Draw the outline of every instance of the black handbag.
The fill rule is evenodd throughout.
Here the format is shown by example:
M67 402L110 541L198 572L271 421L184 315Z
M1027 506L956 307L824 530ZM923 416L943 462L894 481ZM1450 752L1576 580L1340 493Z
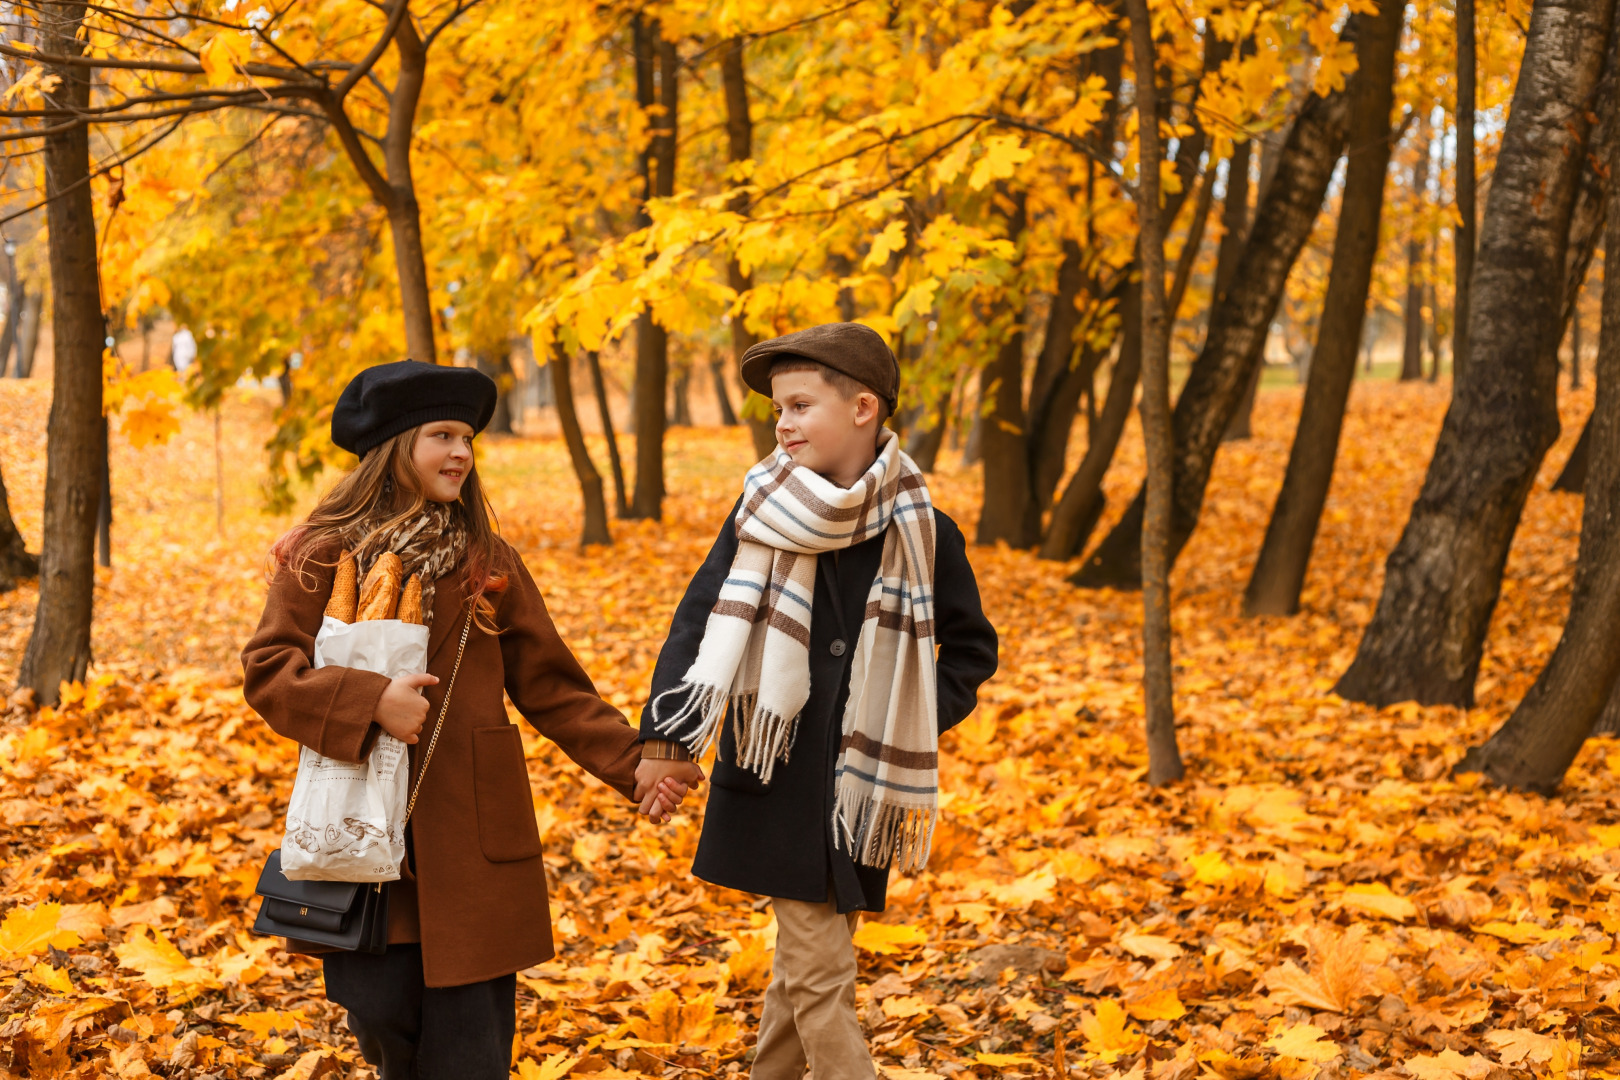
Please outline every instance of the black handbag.
M260 935L277 936L339 950L383 954L388 945L388 892L385 881L366 883L287 879L281 868L281 849L269 854L256 885L256 893L263 899L252 930ZM472 615L469 611L460 640L456 660L424 758L408 802L405 823L409 821L441 731L472 624Z

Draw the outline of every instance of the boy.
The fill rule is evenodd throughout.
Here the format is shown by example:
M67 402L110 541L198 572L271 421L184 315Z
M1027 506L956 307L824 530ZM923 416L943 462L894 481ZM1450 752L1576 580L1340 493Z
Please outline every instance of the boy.
M741 372L747 385L774 400L780 452L750 469L740 498L677 609L641 720L644 758L678 766L719 738L707 813L693 868L704 881L772 898L778 925L773 977L765 998L752 1080L802 1077L807 1063L816 1080L871 1078L875 1072L855 1011L856 965L851 937L859 911L883 911L889 866L918 870L925 864L937 806L937 737L973 711L977 689L997 668L997 637L983 613L961 530L932 506L924 478L883 423L897 402L899 364L880 334L858 323L821 325L753 346L744 355Z

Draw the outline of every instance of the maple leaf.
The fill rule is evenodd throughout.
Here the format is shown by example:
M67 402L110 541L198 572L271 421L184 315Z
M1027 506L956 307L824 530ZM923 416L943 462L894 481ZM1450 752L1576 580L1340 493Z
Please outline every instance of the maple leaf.
M1526 1062L1543 1065L1551 1060L1559 1045L1559 1039L1524 1029L1501 1029L1486 1032L1482 1037L1497 1053L1500 1062L1504 1065L1514 1065Z
M1033 156L1033 151L1023 148L1021 144L1021 137L1017 135L998 135L986 139L984 143L984 154L975 165L969 179L969 187L976 191L981 190L991 182L1012 177L1019 165Z
M726 964L729 980L733 986L739 989L763 989L769 980L774 960L774 950L765 946L766 935L762 933L738 935L740 948L727 959Z
M918 926L871 922L863 922L852 936L854 946L865 951L883 955L889 955L926 944L928 940L927 932Z
M42 962L37 962L25 975L28 982L52 992L62 994L70 994L74 992L74 987L66 972Z
M1385 883L1378 882L1369 884L1354 884L1347 887L1340 899L1341 907L1374 915L1395 921L1406 921L1417 916L1417 906L1407 898L1394 894Z
M982 1053L976 1054L975 1059L977 1063L999 1068L1013 1068L1021 1066L1038 1066L1042 1064L1038 1059L1026 1054Z
M1115 999L1103 998L1098 1000L1093 1011L1083 1014L1080 1026L1087 1050L1097 1055L1105 1062L1111 1062L1120 1057L1138 1053L1146 1044L1148 1038L1138 1030L1130 1027L1125 1009Z
M1126 1003L1126 1008L1130 1015L1139 1021L1150 1022L1156 1020L1174 1020L1186 1015L1186 1009L1175 990L1167 989L1160 989Z
M22 957L50 948L67 949L79 944L81 939L77 932L59 927L63 909L61 904L52 902L37 905L33 909L18 907L9 912L0 926L0 958Z
M247 1030L260 1040L268 1039L273 1031L291 1035L300 1023L307 1020L306 1012L301 1009L282 1011L272 1009L218 1017L220 1021L238 1026Z
M885 1015L895 1019L905 1019L929 1013L932 1007L927 1001L920 997L911 995L898 995L885 998L881 1004L881 1010Z
M1128 933L1120 936L1118 943L1124 949L1134 955L1155 960L1168 960L1183 955L1183 950L1179 945L1165 937L1157 935L1136 933Z
M221 984L211 971L187 958L160 932L141 924L123 943L113 948L122 966L139 972L144 981L161 989L178 989L183 995L218 988Z
M1417 1055L1406 1060L1403 1064L1404 1069L1416 1080L1481 1080L1491 1072L1493 1063L1478 1053L1461 1054L1451 1049L1447 1049L1436 1055Z
M653 1044L677 1047L686 1045L716 1048L736 1036L735 1024L725 1015L717 1017L713 993L699 994L684 1002L674 991L666 989L655 994L646 1006L646 1018L631 1021L631 1030L635 1037Z
M582 1058L559 1052L548 1056L543 1062L537 1063L531 1059L526 1058L519 1062L516 1069L519 1080L559 1080L568 1075Z
M1328 1038L1323 1030L1310 1024L1303 1023L1294 1025L1266 1040L1264 1046L1282 1056L1318 1063L1323 1063L1336 1059L1342 1053L1338 1045Z

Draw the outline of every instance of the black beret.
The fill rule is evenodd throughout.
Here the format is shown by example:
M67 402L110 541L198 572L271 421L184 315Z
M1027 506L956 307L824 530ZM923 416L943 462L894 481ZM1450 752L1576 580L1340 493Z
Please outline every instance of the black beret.
M744 353L741 362L741 373L745 384L768 399L771 395L770 369L775 361L798 358L816 361L867 386L885 402L891 413L896 409L900 378L898 362L888 344L878 332L860 323L845 322L819 325L755 344Z
M436 421L455 420L465 422L477 432L483 430L493 416L498 394L495 382L477 369L443 366L409 359L367 367L354 377L343 390L332 413L331 438L336 445L363 457L368 450L411 428Z

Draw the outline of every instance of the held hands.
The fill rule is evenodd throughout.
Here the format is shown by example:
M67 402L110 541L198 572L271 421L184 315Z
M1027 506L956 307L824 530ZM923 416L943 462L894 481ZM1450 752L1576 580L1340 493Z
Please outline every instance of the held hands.
M421 691L422 687L434 685L440 680L435 676L423 673L405 675L393 678L383 692L375 708L373 719L389 734L408 744L417 744L418 733L424 725L429 705Z
M688 792L701 785L705 774L696 763L688 761L645 759L637 765L634 798L640 803L639 812L646 815L653 824L667 823Z

